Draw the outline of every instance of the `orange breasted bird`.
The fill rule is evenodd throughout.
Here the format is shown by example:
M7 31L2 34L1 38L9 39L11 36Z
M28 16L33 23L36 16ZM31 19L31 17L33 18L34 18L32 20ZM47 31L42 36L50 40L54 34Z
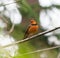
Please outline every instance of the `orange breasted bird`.
M30 22L30 24L27 29L24 36L24 39L37 33L38 31L39 26L38 26L37 22L33 19L31 19Z

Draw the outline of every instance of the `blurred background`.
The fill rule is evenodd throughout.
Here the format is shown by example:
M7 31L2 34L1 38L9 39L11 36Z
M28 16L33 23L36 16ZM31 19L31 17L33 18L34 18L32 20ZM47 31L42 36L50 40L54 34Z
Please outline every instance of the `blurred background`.
M31 19L32 18L34 18L37 22L39 26L39 33L42 32L50 30L60 26L60 0L0 0L0 47L5 46L5 45L10 44L12 43L23 39L25 32L28 26ZM29 52L31 52L42 49L55 46L59 46L60 44L60 29L57 30L44 35L36 37L34 39L21 43L7 47L3 49L0 49L1 53L0 51L0 58L60 58L60 48L55 49L47 51L31 53L29 55ZM8 35L7 33L8 31Z

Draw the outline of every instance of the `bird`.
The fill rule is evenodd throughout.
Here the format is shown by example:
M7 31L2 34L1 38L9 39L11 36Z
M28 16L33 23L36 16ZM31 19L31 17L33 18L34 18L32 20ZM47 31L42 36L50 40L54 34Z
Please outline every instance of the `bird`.
M24 39L33 35L37 33L38 31L39 26L38 26L37 22L33 19L32 20L31 18L30 23L25 33L24 38Z

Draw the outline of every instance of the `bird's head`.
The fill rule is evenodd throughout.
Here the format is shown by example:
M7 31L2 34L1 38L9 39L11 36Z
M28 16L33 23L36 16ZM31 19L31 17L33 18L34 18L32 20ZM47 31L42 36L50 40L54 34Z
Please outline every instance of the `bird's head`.
M31 19L30 22L32 24L37 24L37 22L33 19Z

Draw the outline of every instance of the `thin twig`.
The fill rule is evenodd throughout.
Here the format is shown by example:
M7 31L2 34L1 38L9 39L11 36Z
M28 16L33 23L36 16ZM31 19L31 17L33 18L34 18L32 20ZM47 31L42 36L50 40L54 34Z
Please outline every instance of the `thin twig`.
M9 31L7 31L7 34L11 34L14 29L15 24L12 24L12 25ZM4 22L4 23L8 24L8 20L5 18L4 17L1 13L0 17Z
M12 44L8 44L8 45L1 47L4 48L14 45L19 43L23 43L32 39L33 38L38 37L36 36L41 36L51 32L56 30L59 29L60 29L60 27L57 27L51 30L42 32L37 34L25 39L17 41L18 42L13 42Z
M17 1L9 3L2 5L0 5L0 7L3 6L9 5L14 3L18 3L22 1L20 0L18 1Z
M58 48L60 48L60 46L56 46L54 47L46 48L34 51L26 53L19 55L21 56L29 54L33 54L34 53L46 51Z
M4 17L2 13L1 12L0 17L6 24L8 24L8 20Z
M11 28L10 29L7 33L7 34L11 34L13 32L15 24L12 24Z

